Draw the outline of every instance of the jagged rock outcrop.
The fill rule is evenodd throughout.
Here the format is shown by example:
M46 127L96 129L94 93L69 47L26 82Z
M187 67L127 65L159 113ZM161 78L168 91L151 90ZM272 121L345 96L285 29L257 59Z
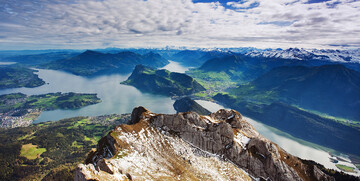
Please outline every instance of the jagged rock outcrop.
M272 142L263 137L247 122L242 118L241 114L233 110L220 110L207 116L201 116L193 112L181 113L169 115L152 113L142 107L134 108L133 114L132 125L119 125L105 137L101 139L96 150L90 153L85 165L81 163L75 173L75 180L249 180L257 178L268 180L334 180L315 166L289 154Z

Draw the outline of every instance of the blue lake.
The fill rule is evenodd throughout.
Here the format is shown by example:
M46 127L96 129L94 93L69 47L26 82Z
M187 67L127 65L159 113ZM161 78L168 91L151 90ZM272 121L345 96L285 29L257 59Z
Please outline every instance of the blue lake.
M96 93L102 102L98 104L87 106L83 108L75 110L62 110L46 111L42 112L40 116L34 123L49 121L53 121L78 116L93 116L117 113L117 114L126 113L131 113L132 109L137 106L143 106L153 112L158 113L176 113L173 107L174 100L169 97L142 92L134 87L120 84L122 81L126 80L129 75L105 75L92 78L83 77L60 71L40 69L37 73L47 84L36 88L20 88L0 90L0 95L4 94L20 92L30 95L57 92ZM285 133L267 126L250 118L244 118L248 121L265 137L273 141L290 153L304 159L311 159L324 165L328 168L337 169L334 163L330 162L330 156L327 149L305 141L297 139ZM182 67L179 63L171 61L171 63L163 68L176 72L184 73L190 67ZM197 100L197 102L209 110L213 112L225 107L208 101ZM349 165L353 165L349 163L345 162L341 164Z

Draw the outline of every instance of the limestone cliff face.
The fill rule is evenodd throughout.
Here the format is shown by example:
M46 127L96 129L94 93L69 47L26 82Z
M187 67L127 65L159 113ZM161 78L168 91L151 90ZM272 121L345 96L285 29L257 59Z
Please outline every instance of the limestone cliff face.
M96 151L91 151L85 164L80 164L75 174L75 180L250 180L258 178L268 180L334 180L333 178L325 174L315 166L307 163L287 153L272 142L261 136L249 123L242 119L241 114L233 110L220 110L207 116L201 116L193 112L169 115L152 113L142 107L134 108L132 116L131 125L119 125L105 137L100 140Z

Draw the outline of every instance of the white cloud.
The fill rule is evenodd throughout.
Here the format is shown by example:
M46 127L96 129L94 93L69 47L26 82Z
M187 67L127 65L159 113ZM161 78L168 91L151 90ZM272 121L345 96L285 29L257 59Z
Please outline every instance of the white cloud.
M8 0L4 3L0 3L0 48L2 49L23 47L28 48L60 48L65 47L74 48L92 48L105 46L132 47L152 47L169 45L184 46L218 47L223 46L254 46L262 48L269 47L323 47L332 44L349 44L355 46L360 46L360 22L358 18L360 14L360 2L348 0L339 2L335 0L322 3L307 4L307 0L296 1L292 0L249 0L224 4L216 3L194 3L189 0L83 0L62 1L34 0ZM259 3L258 6L248 9L253 3ZM227 9L230 5L231 9Z
M243 0L245 1L233 2L227 2L227 5L230 6L234 7L235 8L243 9L252 8L253 5L256 4L260 4L260 1L256 0Z

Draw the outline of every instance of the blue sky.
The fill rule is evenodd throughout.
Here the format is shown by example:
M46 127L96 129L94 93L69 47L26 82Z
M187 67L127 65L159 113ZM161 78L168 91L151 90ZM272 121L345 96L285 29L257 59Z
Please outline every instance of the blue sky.
M251 0L229 1L188 0L35 0L0 0L0 50L21 49L88 48L121 47L161 47L168 46L209 47L232 47L285 48L291 47L316 48L338 48L345 47L356 48L360 47L360 1L356 0Z

